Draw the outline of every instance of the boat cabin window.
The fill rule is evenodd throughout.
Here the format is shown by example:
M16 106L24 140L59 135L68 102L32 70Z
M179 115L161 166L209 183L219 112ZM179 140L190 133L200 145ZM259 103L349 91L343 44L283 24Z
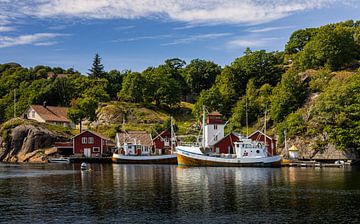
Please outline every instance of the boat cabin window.
M259 154L260 152L260 150L256 150L256 153Z

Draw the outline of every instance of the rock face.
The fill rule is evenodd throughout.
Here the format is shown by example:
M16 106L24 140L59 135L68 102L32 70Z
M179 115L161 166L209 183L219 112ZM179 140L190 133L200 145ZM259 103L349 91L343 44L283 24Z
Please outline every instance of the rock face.
M54 142L61 142L69 140L69 136L64 135L56 133L44 127L33 124L28 124L24 123L17 126L13 128L8 130L8 135L6 139L2 139L0 150L0 161L9 162L42 162L47 160L47 156L44 152L44 149L51 148Z
M359 153L355 151L351 151L349 150L345 151L337 150L335 145L329 143L327 139L319 138L321 137L308 139L300 137L295 137L297 138L292 139L287 142L289 148L294 145L299 151L299 159L312 160L328 160L326 161L333 160L353 160L359 158ZM316 146L315 146L317 142L322 142L323 146L323 150L319 151L315 150ZM282 147L280 154L286 157L288 152Z

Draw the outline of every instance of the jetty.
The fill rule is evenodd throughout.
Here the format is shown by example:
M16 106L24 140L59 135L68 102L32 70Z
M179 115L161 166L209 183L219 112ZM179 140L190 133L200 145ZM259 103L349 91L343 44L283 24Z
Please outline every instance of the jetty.
M341 167L350 166L351 164L351 162L344 162L332 163L315 161L311 161L293 160L285 160L280 164L284 167L321 167L319 168L326 167Z

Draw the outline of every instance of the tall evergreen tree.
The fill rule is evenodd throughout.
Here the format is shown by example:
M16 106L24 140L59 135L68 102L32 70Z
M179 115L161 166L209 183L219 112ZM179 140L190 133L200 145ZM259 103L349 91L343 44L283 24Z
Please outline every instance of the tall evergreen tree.
M104 78L105 74L104 67L101 63L101 58L97 52L93 61L92 68L90 69L88 74L90 78Z

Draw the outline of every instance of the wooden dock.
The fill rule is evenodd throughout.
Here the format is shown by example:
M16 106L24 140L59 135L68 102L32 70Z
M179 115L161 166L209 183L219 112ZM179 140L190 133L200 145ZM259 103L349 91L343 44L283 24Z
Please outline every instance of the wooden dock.
M293 161L286 161L282 162L282 166L287 167L324 167L336 167L340 168L341 167L349 166L352 165L348 162L342 163L344 164L338 163L340 164L334 163L326 163L315 161L304 161L297 160Z

